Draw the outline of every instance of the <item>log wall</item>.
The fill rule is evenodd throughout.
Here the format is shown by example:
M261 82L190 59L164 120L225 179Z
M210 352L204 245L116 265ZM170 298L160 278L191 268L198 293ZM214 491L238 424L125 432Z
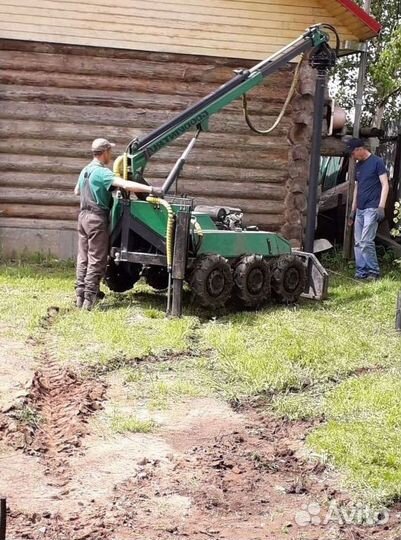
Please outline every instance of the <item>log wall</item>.
M117 143L116 153L121 153L131 138L145 134L231 78L235 67L250 67L255 62L196 56L140 52L7 40L0 40L0 99L0 236L3 240L3 248L20 231L24 241L16 249L47 250L45 231L68 231L73 234L79 204L72 191L80 170L90 159L89 151L91 140L104 135ZM304 211L305 181L298 178L306 170L291 158L297 146L290 150L290 172L288 134L294 131L292 115L287 115L272 135L260 136L252 133L242 118L241 102L237 101L211 119L209 132L202 135L187 164L178 189L195 197L198 203L221 204L241 207L245 213L245 223L258 225L264 229L283 232L296 243L302 235L302 221L299 214ZM292 79L293 67L288 66L250 93L250 107L256 124L263 128L272 123L280 110ZM160 185L190 137L186 134L152 158L148 171L148 181ZM29 229L35 241L29 244Z

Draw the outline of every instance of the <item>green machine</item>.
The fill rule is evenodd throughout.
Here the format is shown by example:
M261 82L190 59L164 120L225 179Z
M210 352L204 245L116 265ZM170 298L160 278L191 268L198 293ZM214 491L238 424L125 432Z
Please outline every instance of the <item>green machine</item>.
M167 312L177 317L182 314L183 281L189 284L195 304L214 309L223 307L231 299L235 299L238 305L248 308L258 308L274 297L282 302L293 303L303 294L316 298L323 298L327 291L327 274L313 254L313 246L320 158L320 147L327 71L335 64L336 52L329 47L329 29L337 36L337 51L339 44L338 36L332 25L320 24L310 28L296 40L270 57L248 70L238 70L231 80L174 118L141 139L134 139L128 145L125 153L115 160L114 172L122 178L148 184L145 178L145 168L151 156L186 132L194 130L195 135L167 177L162 188L164 196L158 198L141 194L134 201L121 189L115 194L112 215L111 249L105 280L111 291L122 292L131 289L142 275L152 287L160 290L168 289ZM241 209L215 206L196 206L191 198L170 196L169 191L177 180L188 156L201 133L208 130L208 119L236 99L242 98L246 109L246 93L289 61L308 52L309 63L317 70L313 135L309 183L305 252L294 251L288 241L279 234L259 230L255 227L243 228Z

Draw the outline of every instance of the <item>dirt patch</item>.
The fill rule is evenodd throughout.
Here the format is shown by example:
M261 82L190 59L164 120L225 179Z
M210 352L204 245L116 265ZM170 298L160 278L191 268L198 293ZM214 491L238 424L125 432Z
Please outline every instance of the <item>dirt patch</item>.
M64 497L65 509L61 506L57 512L51 513L45 508L41 513L13 512L10 517L11 540L18 538L62 540L142 539L151 540L186 539L197 540L211 538L218 540L351 540L377 538L381 540L394 538L395 523L390 523L389 529L382 527L343 527L335 523L327 525L297 523L297 515L312 504L326 508L331 501L344 505L348 502L347 494L336 489L336 478L319 463L304 458L302 439L311 426L304 423L284 423L249 410L234 429L229 429L181 452L168 447L162 438L139 434L131 437L135 449L124 462L117 453L114 461L115 472L128 464L131 458L131 469L124 480L115 477L114 489L106 496L96 497L93 483L86 484L86 492L93 494L94 499L78 500L77 511L71 512L71 495L77 496L77 489L72 486L80 477L74 465L76 475ZM81 480L85 480L85 470L95 475L100 456L93 447L89 467L84 468ZM81 457L75 456L75 466L82 464ZM186 438L188 431L183 430L181 435Z
M110 414L113 403L118 402L121 410L129 415L134 409L140 418L150 415L145 403L142 411L132 402L121 380L111 374L94 371L85 376L59 365L51 354L49 330L59 312L53 307L41 323L43 334L26 347L33 347L37 368L27 391L8 407L0 420L0 434L8 446L0 450L0 491L7 495L10 509L7 540L171 540L175 538L194 540L364 540L372 539L389 540L396 538L398 523L395 510L386 526L374 527L345 526L338 522L323 523L322 518L331 503L346 505L349 501L347 494L338 489L339 479L319 462L311 460L304 446L305 435L315 426L301 422L284 422L248 406L235 410L216 398L187 398L164 410L151 412L158 426L154 434L139 433L114 436L107 432L100 416ZM168 355L141 360L135 359L134 363L168 361ZM321 513L314 513L317 505Z
M26 394L26 389L30 387L36 362L34 358L32 347L23 342L16 339L11 339L5 335L7 329L2 327L0 322L0 348L1 352L0 373L0 411L7 410L15 405L15 403L24 398Z

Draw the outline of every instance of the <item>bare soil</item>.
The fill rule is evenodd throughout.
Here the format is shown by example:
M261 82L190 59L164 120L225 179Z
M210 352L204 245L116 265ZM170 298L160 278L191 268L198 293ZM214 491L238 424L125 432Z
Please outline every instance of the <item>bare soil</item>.
M5 403L0 418L0 493L6 495L9 509L7 539L92 540L168 540L173 539L214 540L347 540L366 539L395 540L398 535L395 509L387 526L366 527L342 526L338 523L301 523L297 516L308 509L308 505L318 503L324 510L334 501L343 506L350 500L347 493L339 489L340 478L319 462L311 459L304 447L305 436L313 426L309 423L281 421L250 405L234 410L225 402L212 398L194 398L179 402L172 408L158 413L159 426L153 434L112 435L104 430L101 418L116 399L125 405L121 381L112 374L89 376L59 365L47 350L46 335L41 341L21 347L0 336L0 346L3 351L11 351L7 367L0 366L0 388L15 401ZM14 366L15 377L10 377L9 365ZM30 355L30 363L20 361Z

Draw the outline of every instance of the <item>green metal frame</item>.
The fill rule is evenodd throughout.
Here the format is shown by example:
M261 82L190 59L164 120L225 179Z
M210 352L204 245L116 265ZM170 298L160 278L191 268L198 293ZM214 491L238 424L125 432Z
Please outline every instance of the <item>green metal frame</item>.
M219 230L211 218L205 214L192 212L202 230L201 235L192 227L192 235L196 237L196 252L192 255L211 254L220 254L228 259L237 258L244 255L256 254L268 257L272 257L291 253L291 245L285 238L278 234L260 231L241 231ZM136 218L161 237L165 238L167 227L167 213L164 207L150 204L145 201L134 200L130 204L130 213ZM116 204L112 216L112 229L116 227L121 215L121 204ZM180 210L180 206L172 204L172 208L175 213Z

